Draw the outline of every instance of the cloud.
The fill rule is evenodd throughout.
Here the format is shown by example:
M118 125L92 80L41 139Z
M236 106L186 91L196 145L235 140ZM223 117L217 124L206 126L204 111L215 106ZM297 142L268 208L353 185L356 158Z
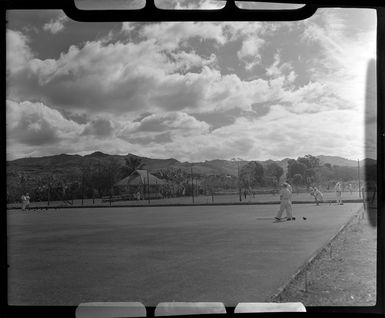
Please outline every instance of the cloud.
M365 97L365 81L366 67L369 60L375 57L375 50L376 36L374 30L357 29L357 21L352 19L348 19L349 16L357 13L357 10L324 9L319 11L316 16L304 22L304 31L302 36L302 40L318 47L318 54L313 57L312 80L318 82L325 84L325 91L334 93L339 99L344 101L351 107L358 107L362 109ZM361 10L361 14L372 21L376 19L374 10Z
M161 23L157 23L145 25L140 32L143 37L147 38L151 38L155 40L157 44L163 48L171 51L176 49L180 46L185 47L187 46L187 40L194 38L198 38L202 41L209 40L219 45L222 45L226 43L226 37L222 25L218 23L196 22L163 22Z
M375 41L374 33L368 30L351 32L341 14L330 15L321 12L320 16L307 21L288 24L235 22L224 23L122 23L112 29L107 41L96 37L89 38L70 46L54 58L43 60L34 48L34 41L19 31L7 30L7 96L12 107L7 105L7 121L11 148L14 154L53 154L58 152L83 153L99 150L111 153L134 153L150 157L174 157L180 160L206 160L220 158L242 157L246 159L278 159L310 153L343 155L356 157L363 145L361 130L363 119L364 89L367 57L371 56Z
M63 31L65 26L66 21L68 21L68 19L66 15L62 12L60 12L56 19L51 19L49 23L44 24L43 29L45 31L47 31L53 34L56 34Z
M131 22L122 22L121 32L125 33L129 33L133 31L135 28L135 23Z
M144 140L147 144L151 141L164 141L169 142L176 137L182 137L189 138L195 135L206 135L210 127L207 123L200 121L184 112L169 112L162 114L155 114L149 115L138 121L121 122L121 128L119 133L117 133L118 137L131 142L135 140L136 144L139 140Z
M56 110L52 109L41 103L32 103L27 101L19 103L11 100L7 100L7 148L12 148L18 145L24 145L26 148L39 146L43 148L48 145L58 145L63 140L73 139L80 130L81 126L72 121L66 119Z
M101 138L105 138L111 136L113 132L113 126L110 120L102 118L98 118L98 119L91 121L84 129L82 133L82 135L90 135Z
M143 145L145 146L153 144L161 145L165 144L170 143L173 141L170 132L167 132L163 133L146 136L129 137L125 139L133 144Z
M295 73L293 71L293 67L290 62L281 63L281 59L279 51L278 53L274 54L274 60L273 64L266 68L266 73L270 78L274 78L279 77L283 75L287 75L291 77L295 77ZM290 81L292 81L296 78L289 78Z
M238 58L245 62L246 66L246 69L250 70L252 67L261 62L261 58L260 51L261 47L265 44L265 40L264 40L260 38L253 37L251 37L246 39L242 42L242 46L241 48L237 53Z
M7 73L13 74L23 69L28 61L33 57L31 50L28 45L29 41L28 37L21 33L22 32L7 29L6 34L6 67Z

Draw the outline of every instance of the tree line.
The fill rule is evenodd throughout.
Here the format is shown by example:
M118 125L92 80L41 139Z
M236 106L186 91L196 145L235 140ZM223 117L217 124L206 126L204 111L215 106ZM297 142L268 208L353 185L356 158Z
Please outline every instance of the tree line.
M260 188L278 189L280 183L285 180L297 187L308 187L316 184L328 187L338 180L346 182L358 179L357 167L333 166L327 163L322 165L319 159L311 155L288 160L287 165L287 172L284 177L284 169L275 162L270 162L263 165L256 161L237 163L237 170L235 174L215 174L207 175L198 173L188 169L172 168L157 169L149 172L167 183L159 189L164 197L175 196L209 194L223 192L249 191ZM144 163L140 157L131 156L126 158L123 163L115 158L95 161L79 167L76 173L71 174L56 170L46 172L38 176L32 176L24 172L14 171L8 174L7 187L7 202L19 201L22 193L28 192L34 201L86 199L97 198L119 194L119 189L114 187L116 182L130 175L134 170L144 168ZM361 177L376 179L376 165L367 168L362 167Z

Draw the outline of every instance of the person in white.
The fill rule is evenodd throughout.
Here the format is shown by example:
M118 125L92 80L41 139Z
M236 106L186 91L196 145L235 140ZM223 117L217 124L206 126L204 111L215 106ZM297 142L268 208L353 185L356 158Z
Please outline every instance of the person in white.
M25 194L23 193L21 197L21 207L22 211L25 211L25 209L27 205L27 198Z
M343 205L342 198L342 190L341 183L339 182L337 182L335 186L336 197L336 201L337 205Z
M293 193L293 190L291 185L286 181L285 184L287 184L287 187L290 192Z
M324 198L323 199L323 195L322 193L318 188L314 187L312 193L313 197L314 196L316 203L316 205L319 205L320 202L323 202Z
M353 191L353 187L351 183L350 185L349 183L348 188L350 192L351 195Z
M28 209L29 209L30 205L30 198L29 193L26 193L26 204L25 208Z
M280 208L277 215L275 219L279 221L281 218L283 211L286 210L287 220L295 220L295 219L292 215L292 204L291 200L292 196L292 192L289 190L289 186L287 183L283 183L280 195L281 204L280 202Z

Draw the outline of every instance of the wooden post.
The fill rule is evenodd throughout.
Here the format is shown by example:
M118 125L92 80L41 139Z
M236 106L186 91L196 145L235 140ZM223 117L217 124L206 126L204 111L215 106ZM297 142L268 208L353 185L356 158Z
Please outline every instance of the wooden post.
M238 185L239 195L239 199L240 203L242 201L242 197L240 183L240 172L239 165L239 161L237 158L238 177Z
M147 172L147 182L148 186L147 188L148 192L147 190L148 200L149 205L150 203L150 185L149 178L149 174L148 170L146 170Z
M191 165L191 183L192 189L191 187L192 198L192 202L194 205L194 189L193 176L192 163Z
M82 207L84 204L84 171L82 171L82 191L81 189L82 195L82 199L81 203L82 201Z
M359 198L361 198L361 193L360 178L360 163L358 158L357 162L358 160L358 182L359 194Z

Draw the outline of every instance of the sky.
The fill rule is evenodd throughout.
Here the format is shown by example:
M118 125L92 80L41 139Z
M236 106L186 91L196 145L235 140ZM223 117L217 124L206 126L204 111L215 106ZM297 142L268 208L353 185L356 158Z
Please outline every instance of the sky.
M6 105L7 139L6 148L8 160L26 157L38 157L65 153L85 155L96 151L124 155L129 153L154 158L174 158L181 161L199 161L238 158L246 160L277 160L310 154L339 156L350 159L376 158L375 134L365 134L365 130L375 131L375 112L367 112L364 105L374 100L365 91L368 62L375 57L376 15L374 10L342 9L321 9L310 19L294 22L241 22L83 23L72 21L59 10L9 11L7 17L7 98ZM186 6L185 2L168 0L162 3L179 9ZM216 2L199 0L195 6L210 7ZM84 7L88 0L77 0Z

